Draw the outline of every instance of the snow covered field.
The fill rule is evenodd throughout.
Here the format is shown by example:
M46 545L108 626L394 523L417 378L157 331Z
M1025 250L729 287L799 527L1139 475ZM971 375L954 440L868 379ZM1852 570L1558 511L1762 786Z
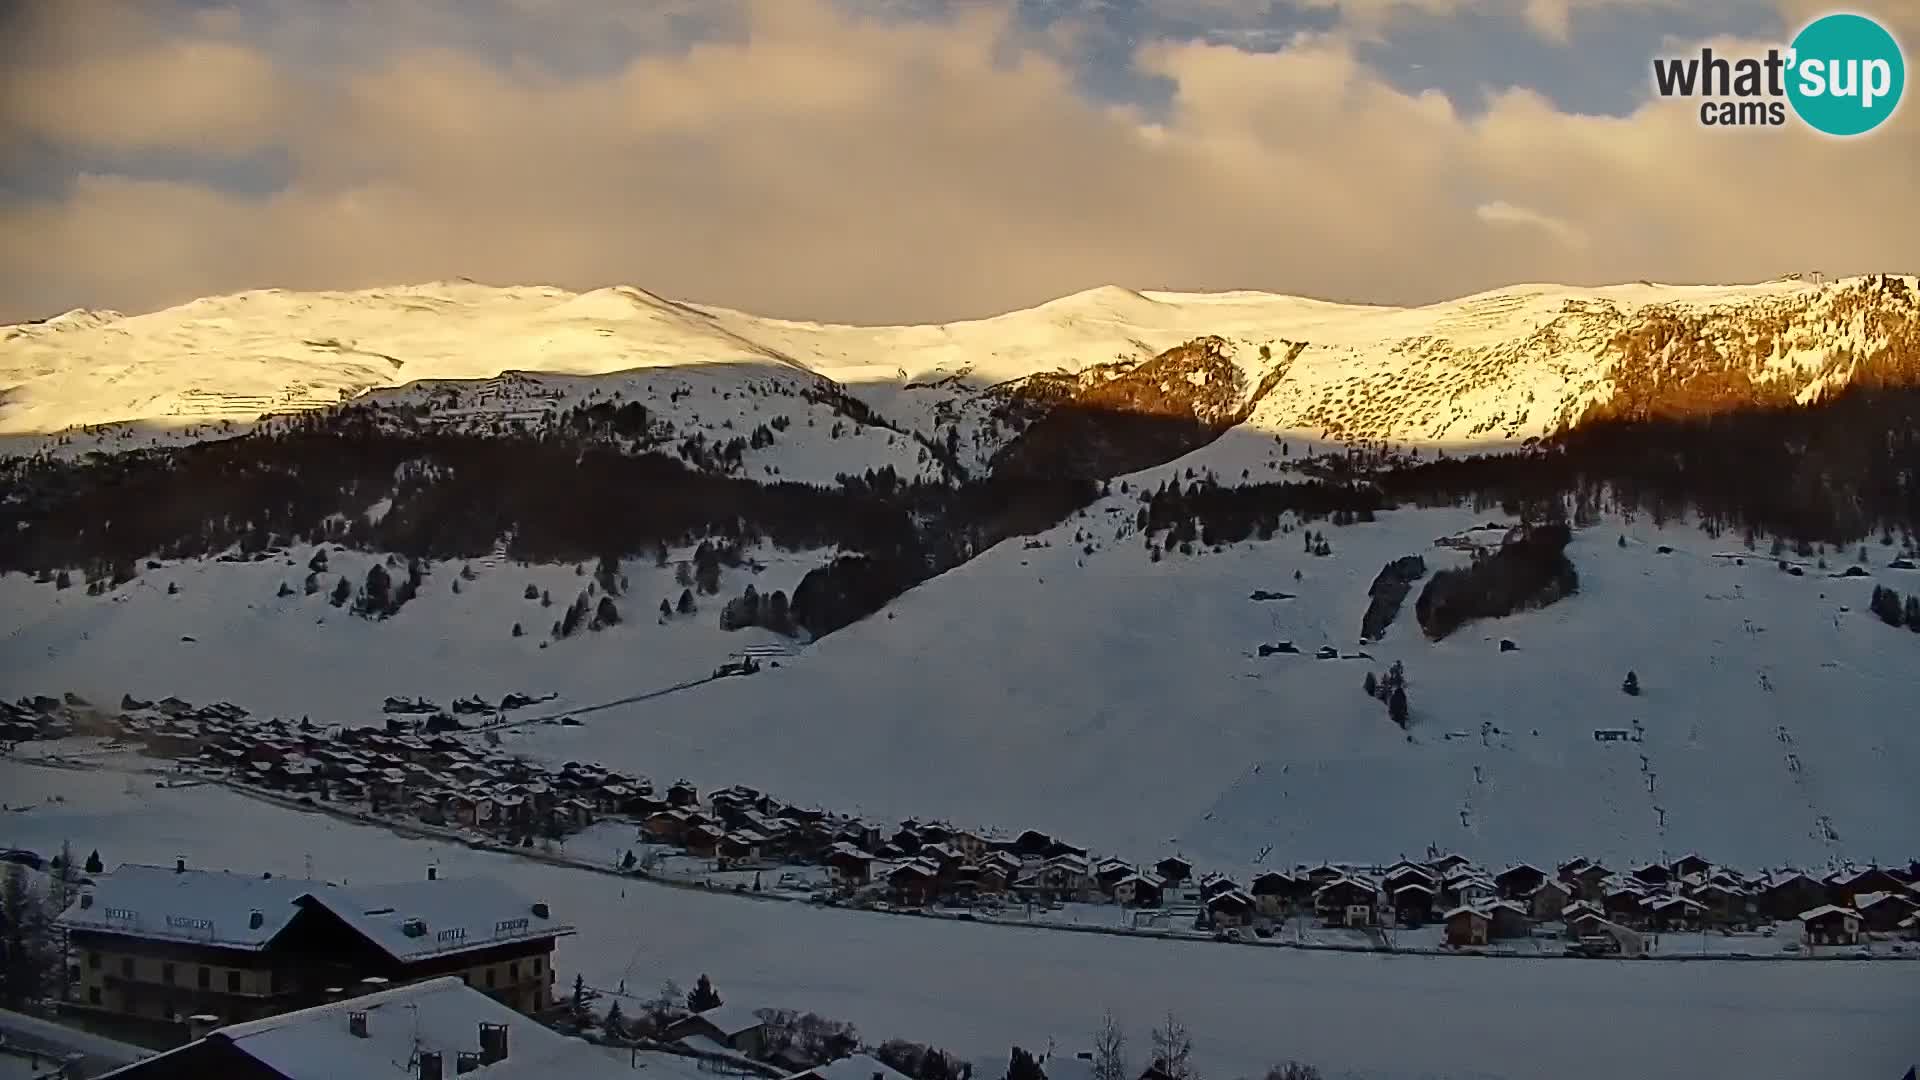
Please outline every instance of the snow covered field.
M1919 1056L1920 983L1907 963L1741 963L1529 962L1320 953L1006 929L701 895L435 844L277 808L216 788L155 789L151 778L1 765L0 842L54 851L64 839L82 853L97 847L110 867L124 861L163 863L182 855L194 865L306 875L362 882L416 878L431 861L447 876L492 874L551 904L580 934L562 941L558 964L563 984L580 970L591 985L649 996L669 976L685 984L704 971L735 1004L806 1009L854 1022L870 1041L899 1037L931 1041L978 1060L1003 1058L1008 1044L1086 1050L1102 1009L1113 1008L1139 1057L1148 1027L1171 1007L1194 1029L1199 1067L1212 1077L1258 1076L1275 1060L1294 1057L1367 1080L1599 1080L1620 1077L1764 1076L1773 1079L1897 1076Z
M1579 533L1569 552L1583 579L1580 595L1540 611L1467 627L1438 645L1421 638L1409 603L1369 661L1314 659L1322 644L1352 654L1369 581L1388 559L1420 553L1434 569L1463 558L1431 542L1487 518L1462 511L1404 511L1328 533L1332 556L1303 555L1300 535L1150 564L1137 538L1110 539L1136 504L1117 494L1029 549L1017 539L904 595L886 609L771 669L588 715L584 727L534 726L505 734L505 749L555 760L578 759L711 788L745 782L794 801L885 818L945 817L968 827L1036 828L1140 861L1176 851L1227 870L1246 866L1271 844L1271 864L1418 855L1432 844L1492 863L1588 855L1616 863L1693 851L1744 867L1912 858L1920 806L1909 768L1920 756L1920 730L1907 720L1920 680L1920 638L1877 622L1864 608L1876 580L1912 592L1920 575L1883 567L1893 550L1870 544L1871 578L1784 575L1762 551L1736 566L1725 545L1691 529L1608 522ZM276 584L304 576L304 552L296 565L192 563L151 571L112 598L0 578L0 695L75 691L101 702L174 695L329 723L377 723L381 697L559 692L555 707L609 701L706 675L729 653L771 634L718 631L711 598L700 615L657 626L652 609L679 590L669 570L631 563L625 625L540 648L546 625L585 582L568 568L488 566L457 595L448 586L458 566L442 566L396 619L370 624L327 606L324 596L275 598ZM1414 722L1412 743L1359 688L1364 674L1405 663ZM793 588L809 558L726 572L721 590ZM1594 729L1637 725L1643 741L1596 742ZM1257 657L1257 645L1291 640L1301 654ZM554 593L553 609L522 598L529 580ZM366 556L341 555L333 572L358 577ZM1630 668L1646 690L1635 699L1618 688ZM1249 601L1253 589L1285 590L1294 600ZM1102 546L1086 556L1074 532L1087 531ZM1854 553L1828 553L1836 570Z

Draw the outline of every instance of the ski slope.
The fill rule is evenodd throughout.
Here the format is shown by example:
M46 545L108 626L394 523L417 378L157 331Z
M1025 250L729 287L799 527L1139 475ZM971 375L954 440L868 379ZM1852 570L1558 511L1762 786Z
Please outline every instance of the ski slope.
M415 880L433 863L443 878L491 875L542 901L581 932L558 943L556 985L568 986L577 971L594 987L650 999L668 977L685 987L706 972L730 1005L794 1008L853 1023L870 1044L899 1037L938 1045L968 1060L1003 1063L1011 1044L1068 1057L1089 1048L1103 1011L1112 1010L1136 1066L1146 1054L1149 1029L1173 1009L1193 1031L1195 1065L1204 1077L1250 1077L1289 1057L1318 1065L1327 1077L1355 1080L1612 1080L1617 1077L1764 1076L1774 1080L1898 1076L1920 1053L1911 1018L1920 1008L1920 988L1908 963L1539 962L1300 951L1144 940L871 914L668 889L448 845L406 840L384 831L281 809L215 787L156 789L149 777L37 769L0 761L0 787L12 812L0 814L0 843L50 853L67 840L81 856L97 848L109 868L128 862L219 868L355 883Z
M1771 343L1762 370L1837 372L1885 341L1891 324L1849 301L1861 278L1819 286L1795 279L1736 286L1623 285L1598 289L1529 284L1416 309L1355 305L1252 292L1201 294L1098 288L992 318L930 326L861 327L780 320L671 300L625 285L576 294L549 287L444 282L355 292L256 291L206 298L145 315L75 310L43 322L0 328L0 431L15 452L64 445L114 450L244 431L261 416L307 411L422 382L489 380L510 371L574 401L593 383L606 395L697 371L738 391L746 384L849 392L905 435L942 440L952 428L967 464L982 465L1010 436L991 415L1008 386L1040 373L1079 373L1117 361L1138 362L1206 334L1224 338L1249 390L1298 342L1305 345L1245 422L1248 429L1360 441L1461 445L1512 442L1547 433L1611 391L1608 351L1616 337L1655 311L1719 317L1710 332L1738 345L1758 333ZM682 416L665 390L649 402L679 424L711 428L726 411ZM523 402L493 406L498 414L525 410Z
M1272 863L1395 858L1434 845L1492 863L1589 855L1614 863L1694 851L1740 866L1907 860L1919 850L1920 797L1910 779L1920 732L1908 719L1920 682L1920 636L1885 626L1865 611L1873 584L1920 590L1920 574L1885 568L1895 549L1871 545L1870 577L1782 574L1763 550L1736 566L1725 545L1689 528L1608 521L1577 533L1569 554L1581 574L1581 593L1546 609L1468 626L1438 644L1419 635L1411 598L1382 642L1356 646L1368 584L1386 561L1417 553L1435 570L1466 558L1433 542L1488 520L1485 512L1408 510L1325 532L1334 553L1306 556L1300 534L1151 563L1137 535L1114 541L1139 504L1116 493L1041 538L1010 541L900 597L880 613L806 648L781 666L594 713L582 727L530 726L506 737L508 749L550 759L590 761L710 788L745 782L794 801L886 818L943 817L965 826L1047 830L1103 852L1146 861L1175 851L1220 868L1244 867L1267 848ZM631 562L622 626L542 646L548 625L587 582L574 568L485 565L454 594L458 565L441 565L395 619L368 624L312 596L275 597L280 580L299 588L307 554L294 563L172 563L101 599L11 576L0 579L0 692L232 701L264 714L373 724L382 697L558 692L557 707L613 701L709 674L731 651L776 639L765 631L719 632L717 603L752 582L762 593L791 588L822 553L760 553L763 570L729 569L699 615L657 622L659 599L679 596L672 569ZM1395 661L1405 663L1413 718L1410 742L1360 684ZM328 572L358 581L368 556L341 553ZM1640 741L1596 742L1595 728L1637 728ZM552 609L522 598L529 581L555 597ZM1257 657L1258 645L1285 641L1300 654ZM1295 593L1293 600L1249 601L1254 589ZM1618 689L1631 668L1645 690L1636 698ZM1323 645L1374 660L1314 658ZM1151 487L1167 469L1130 479Z

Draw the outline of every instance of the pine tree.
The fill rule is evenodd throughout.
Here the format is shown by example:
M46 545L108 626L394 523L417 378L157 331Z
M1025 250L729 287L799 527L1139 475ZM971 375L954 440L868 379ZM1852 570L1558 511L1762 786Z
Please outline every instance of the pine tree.
M1012 1048L1005 1080L1046 1080L1045 1074L1033 1054L1020 1047L1016 1046Z
M615 1037L624 1037L626 1022L618 1000L614 1000L610 1006L603 1024L603 1030L608 1034Z
M1908 596L1905 601L1904 610L1904 621L1907 628L1916 633L1920 633L1920 594Z
M534 601L539 599L541 594L539 589L531 582L527 584L523 593L523 599L530 601Z
M1370 697L1379 697L1379 691L1378 681L1374 673L1370 671L1366 673L1363 682L1363 690Z
M1630 696L1638 696L1640 692L1640 685L1636 673L1630 669L1623 682L1622 691Z
M617 608L610 596L602 596L600 600L591 624L591 629L596 630L617 625L621 622Z
M723 1002L707 975L703 973L698 979L695 988L687 994L687 1008L696 1013L719 1007Z
M331 594L328 601L335 607L343 607L352 596L352 586L346 577L342 575Z
M573 986L571 1008L576 1017L584 1016L586 1008L586 997L584 981L584 975L577 973Z
M678 613L684 615L693 614L697 611L695 600L691 588L683 590L678 602L677 609Z
M99 853L97 849L91 852L84 865L85 872L89 874L99 874L104 872L104 865Z
M673 614L673 609L671 603L664 597L661 601L659 609L661 620L670 619Z

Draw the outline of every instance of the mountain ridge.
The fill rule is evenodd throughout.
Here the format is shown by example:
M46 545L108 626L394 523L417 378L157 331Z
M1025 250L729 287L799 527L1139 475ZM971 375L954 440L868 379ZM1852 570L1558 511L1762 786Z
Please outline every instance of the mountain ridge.
M1255 430L1349 443L1455 446L1520 444L1597 416L1672 411L1674 398L1705 397L1708 405L1805 401L1850 383L1864 368L1920 375L1920 312L1914 279L1870 275L1817 285L1793 278L1733 286L1621 285L1591 288L1527 284L1416 308L1360 305L1257 292L1185 293L1102 286L994 317L933 325L865 327L767 318L618 285L576 293L549 286L498 287L459 282L335 292L245 291L138 315L73 310L40 323L0 327L0 435L30 453L92 428L119 428L92 448L219 437L265 417L406 393L426 381L589 378L631 383L637 377L746 365L799 389L860 400L876 420L924 442L949 442L961 466L987 467L1020 429L1004 406L1130 369L1202 338L1217 338L1250 385L1271 371L1261 352L1301 343L1287 374L1240 422Z

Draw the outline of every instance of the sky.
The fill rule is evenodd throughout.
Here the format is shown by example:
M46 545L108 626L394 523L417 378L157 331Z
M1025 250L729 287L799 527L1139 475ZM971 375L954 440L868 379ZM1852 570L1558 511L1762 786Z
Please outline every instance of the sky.
M1261 289L1352 301L1421 304L1515 283L1731 282L1818 270L1830 274L1920 271L1920 110L1911 102L1872 135L1833 141L1801 127L1709 130L1692 104L1653 98L1652 57L1783 44L1826 5L1819 0L389 0L0 0L0 322L45 317L77 306L138 312L247 288L346 289L450 279L586 289L613 284L774 316L871 324L980 317L1108 283L1143 289ZM1864 0L1858 5L1920 54L1920 3Z

